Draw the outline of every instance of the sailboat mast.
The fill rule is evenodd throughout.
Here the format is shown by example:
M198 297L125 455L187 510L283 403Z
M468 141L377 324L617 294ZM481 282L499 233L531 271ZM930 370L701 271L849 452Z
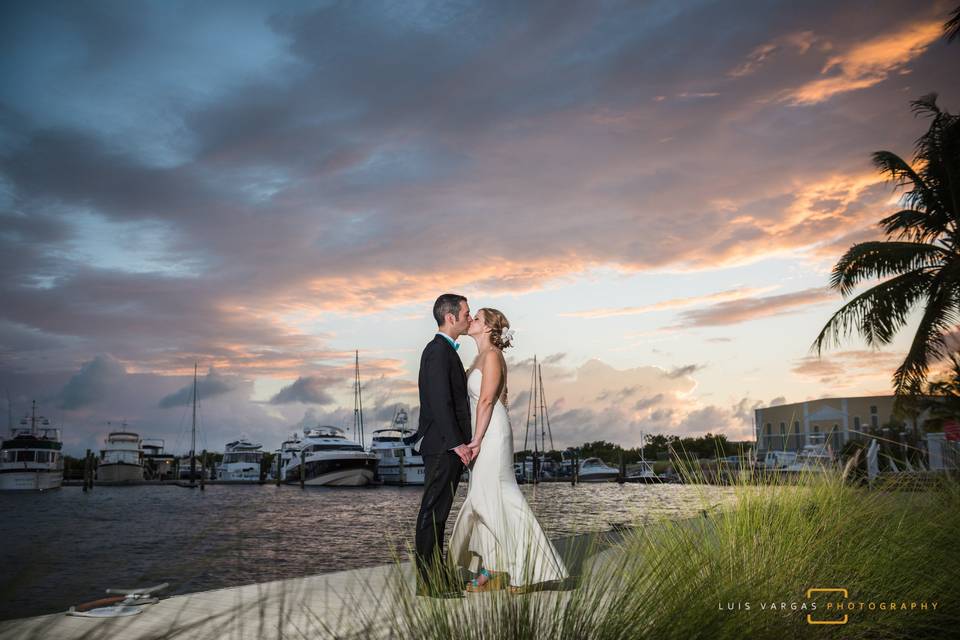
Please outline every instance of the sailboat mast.
M362 394L360 382L359 363L358 349L355 352L355 402L354 425L354 438L364 447L364 430L362 408Z
M36 425L36 402L34 399L32 402L31 427L31 434L36 436L37 432Z
M195 453L196 445L196 415L197 393L197 364L195 361L195 369L193 387L192 425L191 446L191 459L190 463L191 477L191 482L194 481L196 469L196 457Z
M536 382L536 377L538 366L537 361L537 357L535 354L534 361L534 386L533 390L534 412L534 458L536 461L536 457L539 450L537 436L541 428L539 420L539 401L538 388Z
M545 397L542 375L542 365L539 365L538 369L540 393L540 397L542 409L541 424L546 426L546 433L549 437L551 445L551 450L555 450L549 419ZM546 450L545 439L543 443L544 450Z

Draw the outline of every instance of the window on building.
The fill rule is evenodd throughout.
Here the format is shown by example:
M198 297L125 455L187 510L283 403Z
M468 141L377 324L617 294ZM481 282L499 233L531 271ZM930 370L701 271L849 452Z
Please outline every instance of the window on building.
M819 425L814 425L814 433L819 433Z
M880 427L879 426L879 419L877 415L871 415L871 425L876 428Z
M766 426L766 434L769 435L772 433L772 427L771 423L767 423Z
M858 430L860 429L861 425L859 416L854 416L854 428Z
M795 421L794 424L794 431L795 433L799 433L800 431L800 425L799 421Z
M780 433L781 435L785 434L785 424L786 423L782 422L780 424Z
M870 408L870 413L872 414L876 414L878 413L876 405L871 405Z

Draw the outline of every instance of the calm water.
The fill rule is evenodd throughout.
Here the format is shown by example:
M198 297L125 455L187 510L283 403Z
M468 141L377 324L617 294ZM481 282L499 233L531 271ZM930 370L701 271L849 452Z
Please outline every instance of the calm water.
M42 494L0 493L0 620L63 611L69 606L102 597L107 587L135 587L170 582L169 595L382 564L393 561L393 554L411 540L422 488L415 487L327 488L263 485L209 485L204 492L171 486L99 487L85 494L80 487L67 487ZM554 483L521 488L551 539L584 532L609 530L611 523L641 524L662 516L679 517L696 514L705 500L711 504L731 499L731 488L697 485L635 485L599 484L572 486ZM448 525L448 534L467 489L462 482Z

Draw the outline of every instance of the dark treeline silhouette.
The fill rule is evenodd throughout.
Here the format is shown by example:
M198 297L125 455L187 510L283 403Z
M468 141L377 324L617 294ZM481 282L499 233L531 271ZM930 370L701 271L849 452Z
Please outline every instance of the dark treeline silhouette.
M625 464L634 464L643 459L649 462L660 460L671 459L671 450L680 457L707 459L737 455L755 447L753 441L730 441L725 434L707 434L696 437L680 437L675 435L653 434L646 434L644 447L625 448L618 444L602 440L585 443L575 448L580 458L597 457L609 463L618 463L622 454ZM561 461L561 451L548 451L545 455L548 460ZM532 451L517 451L517 456L531 455Z

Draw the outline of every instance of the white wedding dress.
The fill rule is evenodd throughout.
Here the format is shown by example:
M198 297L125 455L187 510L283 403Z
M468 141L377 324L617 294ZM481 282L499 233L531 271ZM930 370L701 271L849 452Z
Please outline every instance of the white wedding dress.
M513 464L514 457L512 428L506 408L498 398L494 406L490 422L482 440L479 452L471 472L467 496L457 516L451 535L447 554L457 566L469 567L474 556L480 556L480 565L492 572L508 572L512 586L521 586L565 579L568 573L559 555L545 534L517 484ZM480 393L482 372L475 368L469 375L467 384L471 405L472 427L476 429L477 406Z

